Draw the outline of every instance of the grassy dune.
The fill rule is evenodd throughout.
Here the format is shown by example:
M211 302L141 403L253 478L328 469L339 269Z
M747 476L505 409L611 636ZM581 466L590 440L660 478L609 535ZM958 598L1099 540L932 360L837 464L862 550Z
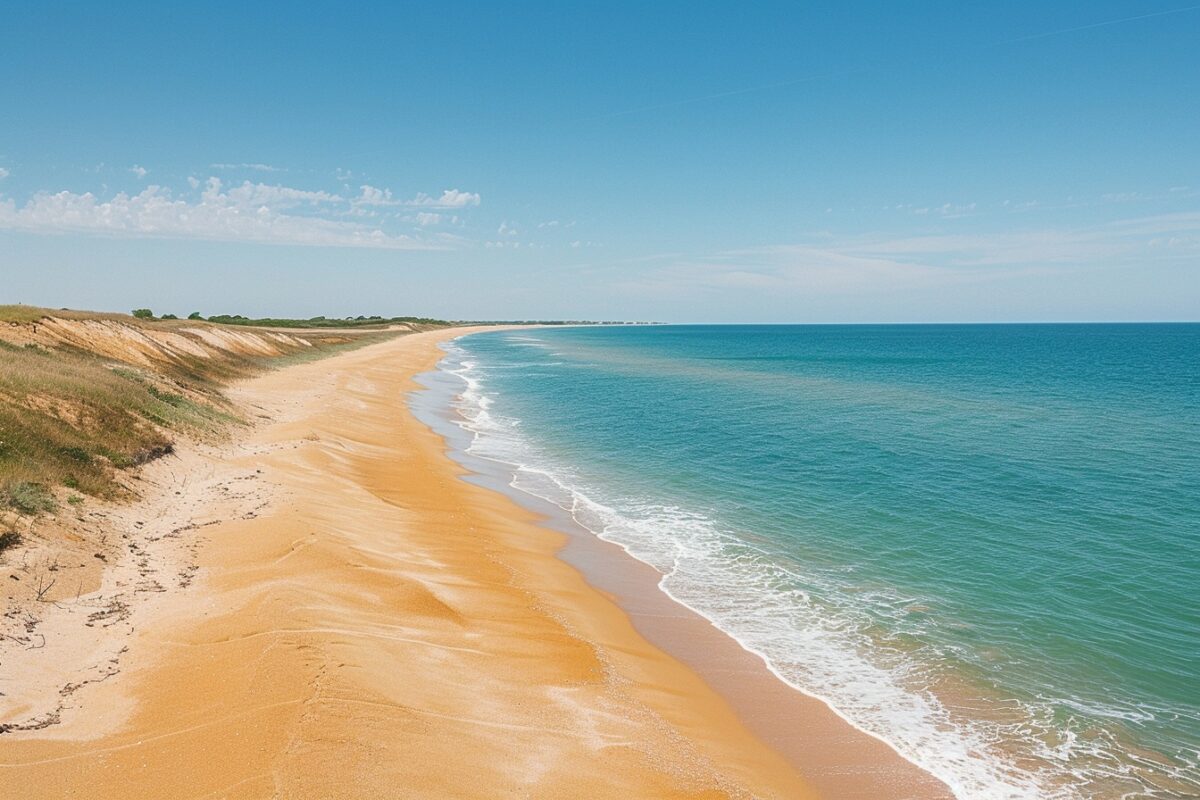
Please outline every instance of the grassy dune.
M27 517L51 510L64 500L77 502L84 496L117 497L130 495L121 472L169 452L177 435L206 440L221 436L240 420L221 392L223 384L290 362L315 358L398 334L379 331L273 333L231 328L199 321L147 321L123 315L60 311L21 306L0 306L0 505Z
M218 315L207 318L212 323L253 327L272 327L305 329L328 328L366 328L402 324L432 326L448 325L445 321L429 318L407 317L397 317L385 318L378 316L350 318L334 318L318 317L307 319L281 318L249 318L239 315Z
M117 488L112 471L141 463L168 449L172 432L211 433L234 419L223 408L215 388L197 380L175 380L130 368L122 368L92 354L71 350L52 350L34 345L13 345L0 340L0 494L12 504L15 497L32 493L23 483L47 488L62 485L93 495L111 495ZM22 511L36 510L18 501Z

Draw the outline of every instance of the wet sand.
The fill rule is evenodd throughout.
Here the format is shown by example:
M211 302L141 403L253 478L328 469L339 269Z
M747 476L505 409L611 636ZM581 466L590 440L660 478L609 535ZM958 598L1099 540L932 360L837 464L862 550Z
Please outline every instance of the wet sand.
M608 544L558 532L508 497L464 478L464 468L446 456L446 441L409 413L405 397L443 354L437 344L462 330L417 334L254 379L230 393L260 422L241 443L198 457L208 487L256 485L254 510L198 529L197 570L187 588L161 600L127 643L120 674L74 692L59 724L0 737L0 797L320 797L779 797L946 797L944 789L881 743L852 729L822 704L787 687L729 638L655 591L653 571ZM171 494L145 502L172 507ZM568 542L564 555L587 573L554 556Z

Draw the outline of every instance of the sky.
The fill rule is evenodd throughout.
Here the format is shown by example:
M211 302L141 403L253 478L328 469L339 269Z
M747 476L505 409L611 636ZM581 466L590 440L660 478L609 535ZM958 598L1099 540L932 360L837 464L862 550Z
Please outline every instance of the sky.
M453 319L589 319L685 322L846 322L1200 320L1200 6L1178 1L621 3L8 3L0 27L0 302L92 309L265 316L421 315Z

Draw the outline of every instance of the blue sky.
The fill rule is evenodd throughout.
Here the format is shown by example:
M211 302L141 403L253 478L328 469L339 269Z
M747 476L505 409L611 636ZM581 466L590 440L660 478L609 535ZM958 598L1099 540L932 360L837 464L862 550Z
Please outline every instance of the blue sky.
M788 322L1199 319L1200 304L1200 6L1147 0L1037 3L698 3L212 4L181 10L166 4L29 4L5 8L0 56L0 301L71 307L284 315L424 314L454 318L575 318Z

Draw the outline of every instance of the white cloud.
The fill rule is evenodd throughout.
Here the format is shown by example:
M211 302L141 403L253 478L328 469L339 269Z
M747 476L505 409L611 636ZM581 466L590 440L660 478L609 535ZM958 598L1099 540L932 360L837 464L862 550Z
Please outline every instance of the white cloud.
M851 253L817 246L795 245L735 251L681 261L655 270L631 285L643 290L672 291L680 289L725 292L743 291L777 297L790 296L810 298L817 296L845 295L852 296L882 295L907 289L932 289L955 279L954 271L923 263L907 263L897 259Z
M223 170L248 170L264 172L279 172L283 169L262 163L215 163L210 165L210 169Z
M447 208L462 208L480 205L481 197L478 193L464 192L454 189L446 189L438 199L420 192L413 200L408 201L407 205Z
M9 170L2 167L0 167L0 180L7 178L11 174Z
M202 198L211 199L224 198L226 202L249 208L264 206L276 208L288 208L306 205L314 205L344 202L340 196L323 191L313 191L246 181L222 194L222 183L217 177L210 177L206 182Z
M181 238L299 245L412 249L434 249L438 246L407 235L390 234L376 227L320 216L320 212L343 199L329 193L246 182L227 191L216 177L208 179L198 201L192 202L174 197L169 190L154 185L135 195L120 193L105 201L90 193L37 193L20 207L12 199L0 199L0 228L46 233L79 233L125 237ZM297 207L307 213L288 213Z
M391 191L368 185L361 185L359 195L351 200L354 204L362 206L411 206L444 209L457 209L480 205L480 195L476 193L462 192L455 189L445 190L440 197L434 197L419 192L413 200L404 201L396 199Z
M977 203L973 202L965 204L955 204L947 202L940 206L912 208L912 213L921 216L934 214L946 218L956 218L966 216L975 213L977 209ZM897 205L896 209L910 208L906 205ZM889 210L885 206L882 210Z
M956 285L984 284L1016 277L1071 273L1083 269L1144 266L1154 260L1200 260L1200 211L1116 221L1080 229L1045 229L983 234L933 234L903 237L872 236L836 241L821 236L812 243L755 248L684 259L654 270L632 286L663 291L690 288L713 290L765 290L784 295L809 298L816 296L879 296L910 290L933 292Z
M361 194L354 201L355 203L373 206L394 205L398 202L393 200L392 192L389 190L381 189L368 185L360 186Z
M1089 228L1067 229L1050 228L989 234L944 234L865 240L846 246L865 254L899 258L933 260L954 267L1084 263L1133 257L1143 252L1153 238L1165 236L1185 237L1190 233L1200 232L1200 212L1183 212L1141 218L1118 220Z
M462 225L457 210L480 204L480 195L449 188L436 198L419 193L414 201L397 199L391 190L362 183L356 195L347 187L343 193L250 181L228 184L215 175L203 180L195 175L187 177L187 189L177 196L167 187L152 184L139 193L110 195L105 185L97 192L38 192L20 204L0 193L0 228L47 233L83 233L128 237L188 238L289 244L414 249L432 249L464 243L460 237L425 230L437 225ZM146 169L137 164L130 169L140 180L149 174ZM252 164L217 164L224 168L267 168ZM417 207L403 215L386 211L387 207ZM401 232L403 224L408 226L408 234Z
M508 224L507 221L503 221L497 230L497 234L501 236L518 236L519 232L513 227Z
M537 227L540 229L558 227L560 224L559 220L551 220L545 222L539 223Z

